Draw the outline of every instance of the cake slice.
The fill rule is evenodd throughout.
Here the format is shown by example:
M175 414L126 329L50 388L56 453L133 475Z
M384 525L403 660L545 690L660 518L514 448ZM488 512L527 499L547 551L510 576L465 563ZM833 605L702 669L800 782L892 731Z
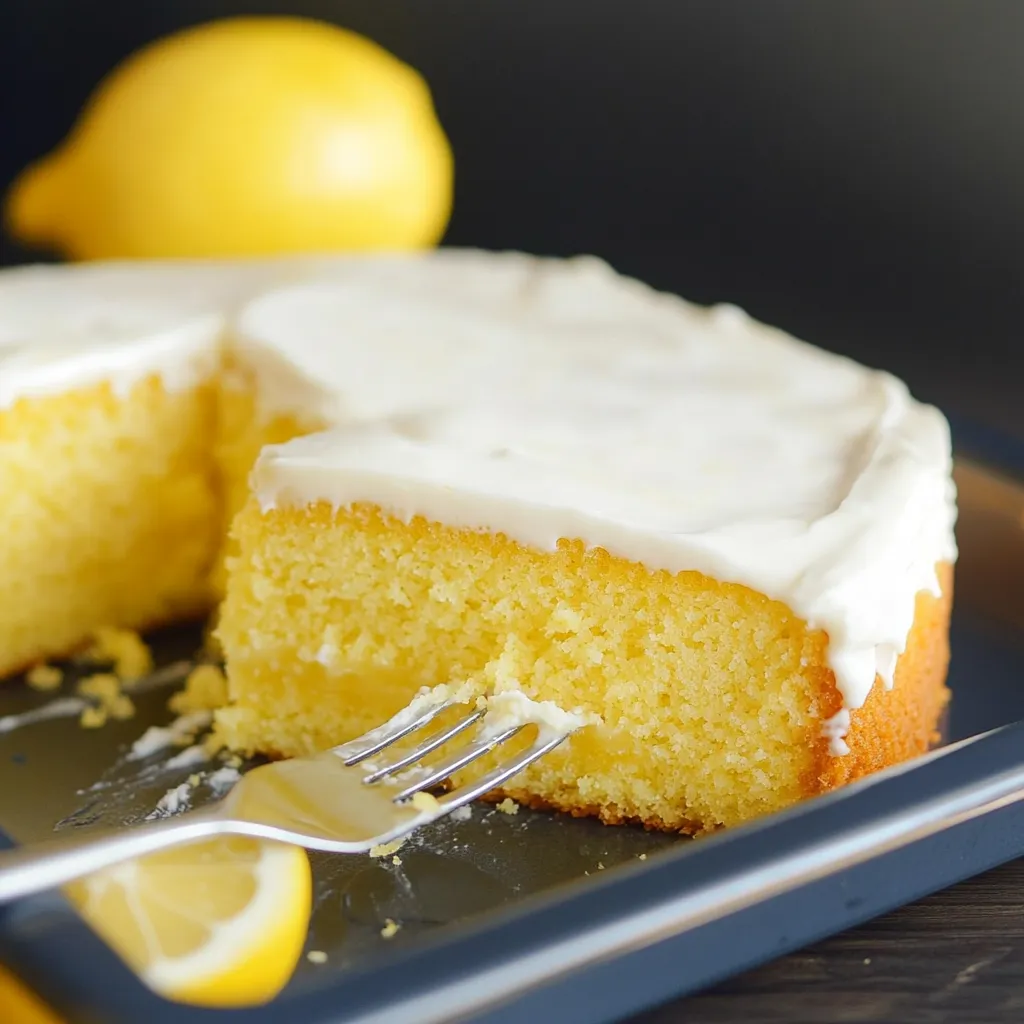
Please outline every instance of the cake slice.
M0 572L4 588L4 613L0 621L0 676L76 649L98 628L112 626L146 628L207 612L218 597L227 514L225 496L241 505L244 479L261 445L323 424L305 421L301 413L264 415L254 392L244 390L225 367L232 312L246 299L296 277L337 273L345 261L292 260L243 263L111 263L21 268L0 272ZM238 422L238 406L245 407L244 424Z
M236 548L218 632L227 658L232 703L217 715L222 736L233 748L288 756L332 746L379 724L423 687L452 683L480 696L512 690L585 716L593 723L509 785L507 793L526 803L672 830L699 831L751 819L927 750L945 703L955 515L948 428L938 411L915 402L901 383L762 327L731 307L702 310L623 278L593 261L531 261L478 254L458 260L413 260L386 281L352 285L344 300L297 298L303 333L333 338L336 364L351 367L324 386L334 429L266 449L256 463L252 496L232 529ZM266 307L241 317L253 337L288 330Z
M215 427L215 379L221 317L203 303L166 303L140 293L138 276L110 268L69 273L61 267L6 271L0 279L0 564L4 598L0 629L0 669L6 673L79 646L99 627L115 625L142 628L197 613L209 604L205 576L218 543L214 523L217 500L207 455L208 439Z

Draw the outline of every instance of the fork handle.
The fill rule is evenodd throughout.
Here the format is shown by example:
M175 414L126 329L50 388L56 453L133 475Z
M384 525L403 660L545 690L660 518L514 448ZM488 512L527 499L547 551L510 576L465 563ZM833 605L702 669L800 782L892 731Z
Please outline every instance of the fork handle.
M0 852L0 904L57 887L117 863L174 846L184 844L225 831L224 823L213 806L124 828L98 831L75 831L33 844Z

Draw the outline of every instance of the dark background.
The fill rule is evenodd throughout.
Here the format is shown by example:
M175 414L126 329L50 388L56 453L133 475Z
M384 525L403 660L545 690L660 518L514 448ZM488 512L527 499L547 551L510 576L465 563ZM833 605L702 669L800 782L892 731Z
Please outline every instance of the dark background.
M1024 317L1024 2L1017 0L467 0L308 0L291 4L232 0L159 0L99 4L81 0L0 0L0 187L62 137L89 91L116 61L140 45L181 26L228 14L290 12L322 17L366 33L424 72L457 155L456 207L447 242L561 254L594 251L621 269L700 301L730 300L813 341L901 373L919 395L959 412L1024 432L1017 394L1024 370L1020 333ZM5 240L0 258L13 263L27 256Z

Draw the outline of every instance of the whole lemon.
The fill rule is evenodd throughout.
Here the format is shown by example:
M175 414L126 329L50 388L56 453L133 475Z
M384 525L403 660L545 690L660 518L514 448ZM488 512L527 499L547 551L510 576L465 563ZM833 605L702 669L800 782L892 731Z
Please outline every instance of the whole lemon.
M333 26L300 18L231 18L189 29L144 48L118 67L97 89L63 145L21 174L8 195L7 214L12 233L23 241L52 246L72 258L219 256L331 250L404 249L434 245L444 232L451 210L453 168L450 147L436 117L428 87L415 71L369 40Z

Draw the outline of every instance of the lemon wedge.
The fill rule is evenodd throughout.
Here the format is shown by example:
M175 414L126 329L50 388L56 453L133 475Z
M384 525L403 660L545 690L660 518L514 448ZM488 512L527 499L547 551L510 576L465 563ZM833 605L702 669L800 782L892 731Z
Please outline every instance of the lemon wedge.
M306 852L296 847L229 836L153 855L99 872L66 888L66 893L92 928L124 959L151 988L170 999L212 1007L252 1006L271 1000L290 979L304 945L311 906L311 875Z
M292 252L417 249L434 245L445 231L452 205L453 167L450 146L435 113L429 88L416 71L370 40L332 25L292 17L243 17L220 20L184 30L145 47L116 68L96 90L63 144L19 175L6 200L8 229L21 241L53 247L73 259L238 256Z

